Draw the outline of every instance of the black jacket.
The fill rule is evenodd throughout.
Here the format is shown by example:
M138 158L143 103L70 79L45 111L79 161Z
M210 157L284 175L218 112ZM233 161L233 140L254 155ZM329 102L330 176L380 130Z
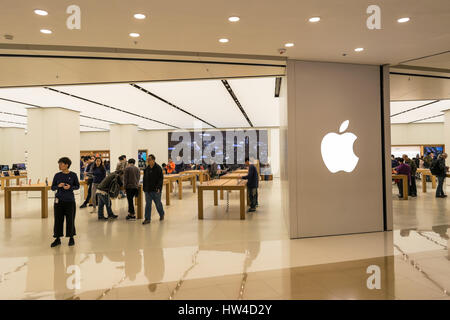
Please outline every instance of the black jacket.
M242 179L244 179L248 180L247 185L247 187L252 188L258 188L259 180L258 174L257 170L255 166L251 164L249 167L248 171L248 175L242 177Z
M435 161L437 161L438 169L438 174L436 174L436 176L441 177L445 177L446 175L446 170L445 159L443 158L439 158Z
M162 189L163 181L164 177L163 174L162 169L156 162L152 169L149 165L145 168L144 172L143 181L143 191L146 192L154 192L161 191Z

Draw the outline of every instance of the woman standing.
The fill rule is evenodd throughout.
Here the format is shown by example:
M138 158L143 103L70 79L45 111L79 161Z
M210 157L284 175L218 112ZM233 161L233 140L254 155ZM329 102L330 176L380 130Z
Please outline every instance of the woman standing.
M73 236L76 235L75 224L76 204L73 190L78 190L80 186L77 175L73 172L69 171L72 162L69 158L65 157L58 160L60 172L54 176L51 188L53 191L57 191L55 196L54 209L54 233L53 237L56 238L51 245L52 248L61 244L60 237L64 237L63 228L65 218L66 220L66 237L70 237L69 246L73 246L75 244Z
M96 192L97 188L97 187L103 180L106 176L106 170L104 166L100 157L96 157L95 160L94 164L91 168L91 172L93 177L92 191L93 199L92 201L93 205L93 209L90 213L96 212L97 200Z

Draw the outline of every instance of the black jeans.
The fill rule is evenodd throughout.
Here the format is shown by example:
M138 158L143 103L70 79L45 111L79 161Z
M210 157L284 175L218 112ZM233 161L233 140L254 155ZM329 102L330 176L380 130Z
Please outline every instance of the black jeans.
M128 202L128 211L131 215L135 215L134 201L134 197L137 197L138 195L138 189L126 189L126 194Z
M88 182L88 193L86 198L83 204L84 205L85 205L89 204L91 196L92 191L92 187L93 179L89 179Z
M252 188L248 187L247 191L249 196L250 202L250 207L251 209L255 209L257 204L257 188Z
M54 204L54 237L57 238L65 236L63 232L64 219L66 219L66 237L73 237L76 233L75 226L76 204L75 202L60 202Z
M398 188L399 192L399 197L402 198L403 198L403 180L399 179L399 181L397 183Z
M416 177L412 175L411 176L411 185L409 187L409 196L417 196L416 178Z
M436 176L438 180L438 185L436 190L436 194L437 198L439 196L443 196L444 194L443 189L443 185L445 178L445 176Z

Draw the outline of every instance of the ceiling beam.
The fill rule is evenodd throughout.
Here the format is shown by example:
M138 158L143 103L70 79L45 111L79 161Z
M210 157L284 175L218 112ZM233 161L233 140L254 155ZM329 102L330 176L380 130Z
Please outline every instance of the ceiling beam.
M445 114L440 114L433 116L424 118L422 119L417 120L409 122L410 123L415 123L417 122L426 120L439 117L443 116Z
M63 91L57 90L53 88L47 87L43 87L46 89L65 95L82 100L88 102L95 104L114 110L128 114L134 116L147 120L171 127L175 129L180 129L180 128L161 121L142 116L138 114L137 114L114 107L98 102L78 96L67 93Z
M144 88L134 83L130 83L131 86L155 98L161 101L178 110L210 126L214 128L218 128L217 127L206 121L183 109L164 99Z
M249 123L250 127L254 127L252 123L241 104L233 91L227 80L221 80L224 86L243 115L247 121Z
M397 113L390 116L391 118L395 116L409 112L426 106L436 103L442 100L436 100L422 105L420 105L416 107L414 107L410 109Z

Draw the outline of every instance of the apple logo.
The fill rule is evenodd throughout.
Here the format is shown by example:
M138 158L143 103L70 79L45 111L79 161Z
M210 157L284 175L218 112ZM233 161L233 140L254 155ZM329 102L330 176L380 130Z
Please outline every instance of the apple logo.
M354 154L353 145L357 137L352 133L342 133L348 128L349 120L345 120L341 125L339 131L342 134L330 133L326 134L322 140L321 145L321 152L323 160L326 166L331 173L335 173L342 170L346 172L352 172L360 159Z

